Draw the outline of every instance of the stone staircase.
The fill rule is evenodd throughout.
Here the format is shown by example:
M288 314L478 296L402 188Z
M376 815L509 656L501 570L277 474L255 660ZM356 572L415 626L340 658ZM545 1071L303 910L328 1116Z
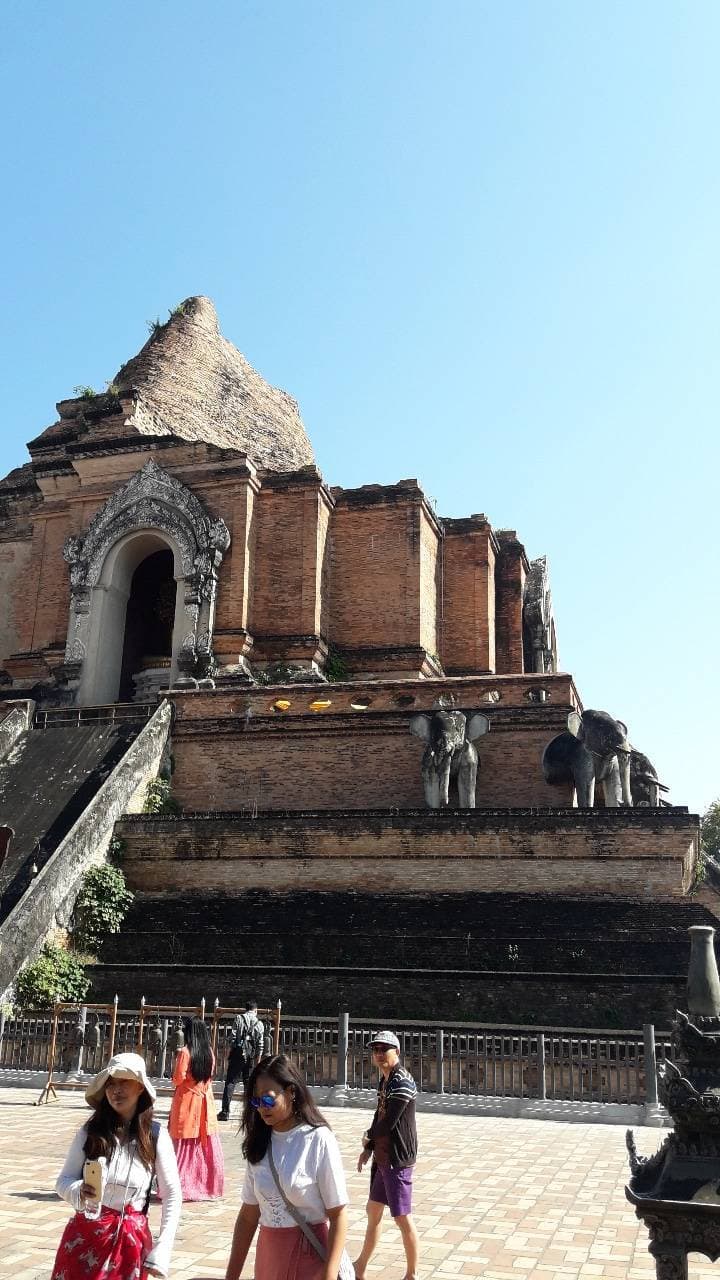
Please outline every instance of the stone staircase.
M138 894L120 934L107 940L94 974L94 997L109 1000L117 992L132 1005L144 994L148 1000L189 1003L203 996L229 1004L259 990L263 1000L290 999L295 1012L335 1013L343 992L358 1013L372 1014L372 992L382 990L384 1008L390 1004L396 1017L424 1017L449 1001L456 1008L445 1015L459 1018L484 1003L496 1021L539 1021L533 1012L542 1000L568 1025L606 1025L614 1008L626 1010L623 1025L643 1022L653 1001L658 1017L669 1015L688 968L688 925L713 922L705 907L690 900L670 903L511 894L376 895L359 893L264 893L254 890L235 894Z

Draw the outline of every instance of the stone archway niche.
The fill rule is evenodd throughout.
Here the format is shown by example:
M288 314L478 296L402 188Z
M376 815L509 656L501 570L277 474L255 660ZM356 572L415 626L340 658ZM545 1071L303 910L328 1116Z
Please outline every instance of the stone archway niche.
M181 584L183 576L179 553L168 536L153 530L145 530L134 534L129 534L114 545L106 556L98 583L91 592L87 647L76 701L80 705L98 705L117 701L119 696L124 647L127 604L135 571L150 555L169 548L173 556L173 577ZM183 590L176 592L175 615L173 630L171 667L167 675L168 683L172 683L178 674L178 656L183 636Z
M121 673L126 610L133 574L142 561L159 550L170 549L173 555L173 575L178 584L173 631L170 683L179 676L189 680L207 675L213 666L212 637L219 565L231 539L223 519L213 520L190 490L151 460L109 499L88 524L83 536L67 538L63 554L70 566L71 601L64 673L79 705L96 705L117 700Z

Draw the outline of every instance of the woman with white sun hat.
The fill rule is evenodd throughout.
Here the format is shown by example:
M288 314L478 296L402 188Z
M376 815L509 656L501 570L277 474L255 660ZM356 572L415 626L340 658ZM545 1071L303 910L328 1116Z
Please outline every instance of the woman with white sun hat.
M152 1119L156 1090L147 1076L144 1058L132 1052L115 1055L89 1084L84 1097L94 1111L76 1133L56 1185L57 1192L76 1210L63 1233L52 1274L52 1280L139 1280L147 1276L166 1277L181 1209L181 1192L174 1149L167 1131ZM157 1180L162 1207L160 1232L154 1245L148 1224L147 1212L153 1175Z

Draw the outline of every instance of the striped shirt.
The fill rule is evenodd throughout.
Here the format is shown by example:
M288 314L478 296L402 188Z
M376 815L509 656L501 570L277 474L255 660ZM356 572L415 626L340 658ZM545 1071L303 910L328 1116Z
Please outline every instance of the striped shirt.
M398 1063L386 1078L382 1075L378 1086L376 1110L368 1135L375 1162L382 1167L403 1168L414 1164L417 1157L417 1133L415 1113L416 1084L410 1073Z

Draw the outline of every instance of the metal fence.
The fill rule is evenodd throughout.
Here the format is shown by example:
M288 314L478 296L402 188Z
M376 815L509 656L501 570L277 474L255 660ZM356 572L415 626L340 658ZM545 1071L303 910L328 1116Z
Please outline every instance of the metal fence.
M176 1053L180 1045L177 1036L181 1016L189 1014L203 1016L207 1021L217 1059L217 1075L223 1075L238 1010L215 1007L206 1012L205 1004L190 1008L147 1005L144 1001L137 1010L122 1010L116 1005L58 1005L50 1012L30 1012L11 1018L0 1012L0 1069L22 1072L48 1072L52 1066L55 1076L70 1072L96 1074L113 1053L141 1051L146 1058L151 1075L159 1079L171 1077ZM265 1025L265 1049L270 1051L279 1032L280 1005L275 1009L261 1010Z
M669 1032L656 1033L649 1023L641 1030L539 1028L448 1023L441 1027L413 1022L393 1023L400 1040L402 1059L421 1091L454 1095L563 1101L641 1103L657 1101L655 1074L656 1058L662 1061L670 1052ZM113 1051L136 1051L140 1042L156 1077L170 1077L175 1054L177 1014L149 1006L130 1011L110 1007L65 1009L57 1014L55 1073L72 1071L97 1072ZM337 1018L284 1016L279 1029L279 1048L296 1063L311 1086L347 1085L351 1089L375 1089L378 1078L366 1045L376 1026L344 1014ZM54 1015L41 1012L10 1018L0 1015L0 1069L35 1072L48 1070ZM234 1011L213 1010L207 1014L216 1051L218 1079L223 1077L233 1031Z
M453 1095L544 1099L558 1101L656 1103L655 1059L664 1060L670 1049L670 1032L657 1033L649 1023L641 1030L627 1030L512 1027L504 1025L474 1027L450 1022L441 1027L413 1022L392 1023L400 1041L402 1059L421 1091ZM378 1080L366 1045L375 1027L368 1022L341 1015L338 1019L284 1016L280 1037L280 1049L293 1059L311 1085L323 1087L345 1082L349 1088L375 1088Z
M88 723L105 723L134 722L150 719L157 709L157 704L117 703L113 704L84 707L73 706L36 710L32 727L39 729L45 729L68 724L75 726Z

